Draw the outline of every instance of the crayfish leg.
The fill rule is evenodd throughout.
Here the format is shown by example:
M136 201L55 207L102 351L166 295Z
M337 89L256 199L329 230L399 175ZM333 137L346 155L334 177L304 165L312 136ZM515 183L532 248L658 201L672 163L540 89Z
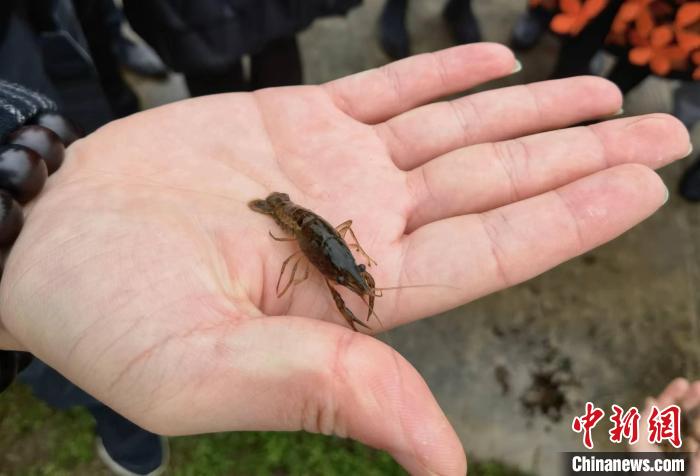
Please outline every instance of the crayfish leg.
M358 252L362 254L368 261L368 266L372 266L372 264L377 264L363 249L359 243L359 241L351 227L352 223L352 220L348 220L337 226L336 229L342 238L344 239L346 232L350 232L352 239L356 242L353 244L348 244L348 246L355 248Z
M375 283L374 279L371 274L366 271L363 271L362 275L368 283L371 292L368 296L368 311L367 320L368 322L374 311L375 293L374 288L375 290Z
M291 241L296 241L296 238L289 238L281 237L277 237L274 235L273 235L271 231L268 231L269 235L276 241L288 242Z
M295 256L301 252L301 249L291 255L283 262L278 279L276 287L277 297L281 297L290 285L289 282L282 293L280 293L279 288L281 281L283 275L289 261ZM296 264L292 272L292 276L290 279L290 283L294 276L296 269ZM298 265L298 260L297 263Z
M326 283L330 291L335 303L337 308L341 314L345 319L350 326L354 331L358 331L358 330L355 324L358 324L364 328L371 329L370 327L356 317L349 308L347 308L344 301L336 289L334 289L330 282L326 279Z

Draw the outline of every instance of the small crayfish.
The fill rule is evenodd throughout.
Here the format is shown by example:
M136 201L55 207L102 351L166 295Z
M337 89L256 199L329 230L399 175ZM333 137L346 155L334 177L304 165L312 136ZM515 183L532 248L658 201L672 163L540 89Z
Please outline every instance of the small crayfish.
M332 283L346 287L363 299L369 297L367 321L374 312L374 298L382 295L380 290L376 288L374 278L367 272L364 264L357 264L350 248L354 249L368 260L368 267L375 263L361 247L351 227L353 221L349 220L335 228L319 215L292 202L286 193L273 192L265 199L252 200L248 205L254 211L272 216L278 225L286 232L294 237L280 238L270 234L277 241L297 241L301 249L286 258L282 265L276 288L278 297L283 296L290 287L300 283L308 278L308 267L301 278L295 278L301 257L297 258L292 268L291 275L283 289L279 289L283 274L290 260L302 253L322 274L339 311L353 330L357 331L356 324L369 328L366 324L356 317L348 307ZM344 238L348 231L355 243L347 243Z

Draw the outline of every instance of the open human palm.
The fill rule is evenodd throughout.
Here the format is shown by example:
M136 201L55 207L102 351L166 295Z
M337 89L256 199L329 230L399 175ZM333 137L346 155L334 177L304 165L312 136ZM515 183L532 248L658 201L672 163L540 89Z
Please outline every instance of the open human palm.
M413 474L464 474L466 462L461 444L418 372L389 346L346 325L317 270L279 299L275 290L282 262L299 247L293 242L275 242L268 233L283 234L269 217L251 212L246 203L277 190L336 225L350 219L360 244L377 263L368 269L379 287L429 285L385 292L374 307L383 324L372 319L367 323L376 332L426 317L527 279L611 239L643 220L664 202L666 190L653 170L687 154L688 134L675 119L662 115L612 120L591 126L545 132L616 113L622 104L618 90L604 79L584 77L506 88L435 103L428 102L513 72L517 64L510 51L496 44L476 44L422 55L322 85L271 89L188 100L141 113L110 124L68 148L66 162L27 212L25 227L9 257L0 289L1 341L6 348L26 348L99 399L147 429L166 434L238 430L304 430L348 436L388 451ZM367 306L346 290L340 292L358 317L364 318Z

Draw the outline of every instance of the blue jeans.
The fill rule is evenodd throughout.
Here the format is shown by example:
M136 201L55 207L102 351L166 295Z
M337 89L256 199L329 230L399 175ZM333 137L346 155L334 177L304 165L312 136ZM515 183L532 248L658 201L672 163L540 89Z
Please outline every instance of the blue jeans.
M92 414L96 421L96 433L102 440L104 447L115 462L135 473L146 474L158 468L162 463L164 455L160 437L141 428L120 415L73 384L49 366L36 358L20 375L20 380L30 386L36 396L52 407L58 409L66 409L79 406L84 407Z

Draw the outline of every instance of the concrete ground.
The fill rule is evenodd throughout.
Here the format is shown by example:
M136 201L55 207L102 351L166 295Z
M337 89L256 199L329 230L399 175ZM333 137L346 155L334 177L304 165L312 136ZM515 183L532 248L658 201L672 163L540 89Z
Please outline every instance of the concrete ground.
M645 396L658 393L674 376L700 377L699 327L698 318L700 271L700 209L681 200L674 192L686 161L667 168L661 173L672 192L670 200L658 213L637 228L609 244L561 266L529 282L430 319L388 333L385 338L419 369L436 395L470 454L483 458L496 458L543 475L558 474L559 451L581 451L581 438L571 431L571 419L582 412L588 399L609 412L609 404L640 405ZM369 0L346 19L328 19L318 22L301 36L307 82L317 83L386 63L376 41L376 21L382 0ZM440 16L442 0L412 2L409 23L415 52L436 50L451 45ZM485 40L505 42L524 1L495 0L488 2L474 2ZM672 83L650 79L625 99L625 114L670 111ZM548 36L534 51L518 55L524 65L523 73L491 85L496 86L545 79L554 61L559 42ZM132 78L146 108L187 97L181 77L175 75L162 84ZM604 450L608 425L603 421L595 444ZM695 129L694 142L700 145L700 130Z

